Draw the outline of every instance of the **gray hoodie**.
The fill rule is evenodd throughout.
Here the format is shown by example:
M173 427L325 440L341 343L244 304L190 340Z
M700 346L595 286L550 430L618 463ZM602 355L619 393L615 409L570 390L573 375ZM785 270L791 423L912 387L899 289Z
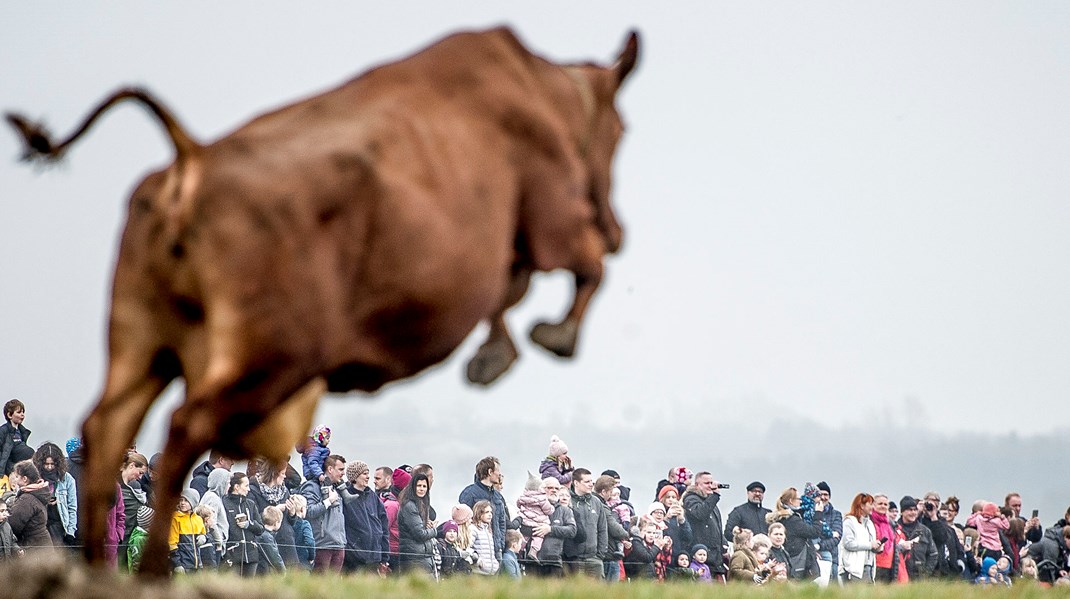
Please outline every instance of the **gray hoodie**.
M306 518L312 528L317 549L345 549L346 543L345 522L342 501L340 500L328 507L324 505L324 498L319 481L305 481L300 488L300 492L307 500L308 504Z

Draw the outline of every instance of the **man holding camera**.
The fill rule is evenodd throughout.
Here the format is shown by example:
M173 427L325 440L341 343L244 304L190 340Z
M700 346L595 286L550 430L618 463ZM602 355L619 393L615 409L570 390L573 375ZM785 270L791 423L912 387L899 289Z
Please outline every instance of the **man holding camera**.
M710 473L703 471L695 476L693 485L686 490L681 499L687 520L691 524L694 544L702 544L708 548L707 564L714 579L723 583L726 581L727 569L724 556L727 550L727 543L724 536L722 519L718 506L720 498L719 489L728 487L719 484Z
M931 577L937 565L937 555L931 531L919 521L919 509L917 500L910 496L904 496L900 502L900 526L907 539L904 543L909 543L904 555L909 580L914 581Z
M299 489L308 502L306 517L312 528L316 546L314 571L340 573L343 566L346 542L345 522L342 503L338 492L346 467L345 459L339 455L329 455L324 462L324 477L322 481L308 480Z

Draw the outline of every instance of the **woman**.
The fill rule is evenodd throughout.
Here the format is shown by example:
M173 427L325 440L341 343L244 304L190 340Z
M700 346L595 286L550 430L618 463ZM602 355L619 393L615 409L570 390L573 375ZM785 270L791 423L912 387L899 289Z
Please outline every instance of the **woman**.
M10 506L10 513L8 521L21 548L25 550L49 548L53 546L51 538L47 530L47 506L51 495L46 482L42 480L38 470L31 460L24 460L14 464L9 479L17 490L15 500Z
M250 489L249 496L256 505L258 513L263 514L265 508L269 506L279 507L283 514L279 529L274 534L280 556L285 564L290 565L298 562L293 524L296 510L289 488L285 484L287 473L286 464L280 464L271 460L261 459L257 466L257 473L250 481Z
M75 478L67 471L67 461L59 447L50 441L40 446L34 454L33 461L43 479L47 482L52 498L47 508L49 533L55 546L74 545L77 526L78 506Z
M896 582L899 578L900 558L897 546L902 533L895 521L891 518L889 498L883 494L876 494L874 498L874 506L870 515L877 539L883 541L882 548L877 552L875 562L875 581L889 583Z
M839 545L840 566L839 574L844 584L855 582L874 583L876 556L883 548L870 516L873 511L874 498L866 493L859 493L852 501L850 509L843 521L843 533Z
M767 524L780 523L785 527L785 538L784 547L789 557L789 577L796 580L813 579L819 574L816 558L816 549L812 541L821 535L820 523L823 516L824 502L819 498L814 503L813 523L806 522L801 515L802 499L795 487L789 487L782 492L773 511L766 515Z
M434 558L434 542L437 535L437 531L430 519L429 483L426 474L414 474L400 494L399 501L401 506L398 516L400 563L402 572L421 571L436 577Z
M490 502L486 500L481 500L476 502L472 509L474 526L472 532L472 548L476 554L476 562L473 572L485 575L493 575L498 572L500 564L495 555L493 536L491 526L494 517L493 508Z
M137 513L140 508L148 505L147 496L140 486L139 480L147 469L148 465L147 459L141 454L134 451L128 452L120 471L119 480L124 508L125 524L122 543L120 544L118 557L121 570L129 571L129 563L127 546L132 532L137 525Z
M662 488L658 495L658 502L664 506L664 513L660 516L650 514L658 523L664 535L671 539L674 552L678 550L688 550L693 544L693 534L690 522L686 519L683 506L679 499L679 494L675 487L669 485Z
M254 576L258 567L259 553L256 537L264 532L261 516L254 502L248 497L250 485L248 476L242 472L236 472L231 475L227 493L223 498L223 504L230 524L228 539L223 561L231 568L243 577Z

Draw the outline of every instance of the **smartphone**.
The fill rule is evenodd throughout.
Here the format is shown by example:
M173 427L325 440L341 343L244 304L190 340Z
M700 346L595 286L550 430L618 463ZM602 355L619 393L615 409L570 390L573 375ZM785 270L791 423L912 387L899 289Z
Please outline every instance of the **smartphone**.
M1037 518L1038 516L1038 509L1034 509L1033 511L1032 509L1032 518Z
M879 540L879 541L882 545L886 543L888 541L888 537L881 537Z

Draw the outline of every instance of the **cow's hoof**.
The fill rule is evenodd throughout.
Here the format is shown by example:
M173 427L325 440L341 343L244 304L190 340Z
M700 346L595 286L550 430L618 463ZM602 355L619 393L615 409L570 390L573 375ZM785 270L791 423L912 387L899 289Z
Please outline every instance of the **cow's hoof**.
M570 358L574 355L577 341L578 325L567 320L561 323L555 324L542 322L535 325L532 329L529 336L533 342L560 357Z
M483 385L488 385L492 383L505 373L516 360L518 356L515 346L507 339L501 339L490 341L481 346L474 357L468 363L466 373L468 380L473 383Z

